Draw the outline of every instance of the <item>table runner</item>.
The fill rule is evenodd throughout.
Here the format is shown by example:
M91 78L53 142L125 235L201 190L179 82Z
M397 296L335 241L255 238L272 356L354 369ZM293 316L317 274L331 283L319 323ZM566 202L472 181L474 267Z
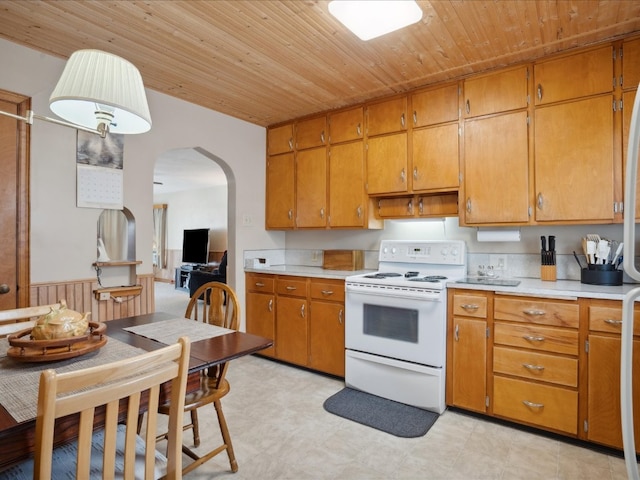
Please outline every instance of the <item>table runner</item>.
M60 361L28 363L18 361L7 356L7 351L10 346L6 338L0 339L0 403L11 415L17 422L21 422L35 419L36 415L39 378L41 371L51 368L60 373L81 369L104 364L146 353L146 351L109 337L106 344L98 350L75 358Z
M192 343L198 341L234 332L234 330L221 327L193 320L182 318L175 318L157 323L153 323L123 328L127 331L159 342L168 345L176 342L182 336L187 335Z

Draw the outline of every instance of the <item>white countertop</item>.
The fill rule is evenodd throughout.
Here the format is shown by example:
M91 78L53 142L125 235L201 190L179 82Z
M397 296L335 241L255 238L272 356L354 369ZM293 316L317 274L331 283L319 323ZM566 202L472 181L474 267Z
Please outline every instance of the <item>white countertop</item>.
M263 268L245 268L245 273L253 273L274 274L311 277L335 279L344 279L349 276L371 272L376 270L360 270L354 271L332 270L324 269L320 267L303 266L295 265L275 265Z
M447 282L447 288L478 290L491 291L521 295L528 295L540 297L566 298L570 299L577 298L592 298L618 300L622 300L624 295L629 291L636 287L640 287L638 284L624 284L621 286L605 286L584 284L578 281L570 280L545 281L535 278L510 278L510 280L518 280L521 282L517 287L505 286L469 284L452 282Z

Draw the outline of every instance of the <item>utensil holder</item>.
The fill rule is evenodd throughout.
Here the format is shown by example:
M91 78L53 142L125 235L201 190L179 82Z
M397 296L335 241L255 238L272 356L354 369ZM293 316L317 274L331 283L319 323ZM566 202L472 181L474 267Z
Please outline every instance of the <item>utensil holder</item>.
M581 270L581 283L586 284L609 286L619 286L623 284L623 271L614 269L614 265L608 264L601 265L595 264L590 264L588 268Z
M557 274L556 265L541 265L541 280L546 281L556 281L557 279Z

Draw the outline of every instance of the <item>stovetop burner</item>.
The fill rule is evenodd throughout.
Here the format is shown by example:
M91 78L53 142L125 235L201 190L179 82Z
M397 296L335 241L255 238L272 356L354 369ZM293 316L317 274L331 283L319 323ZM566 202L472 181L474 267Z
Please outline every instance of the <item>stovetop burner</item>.
M369 274L364 276L365 278L382 279L401 276L401 274L400 273L392 272L375 272L377 273Z
M432 275L430 276L409 278L408 280L410 281L419 282L429 282L433 283L438 282L442 280L446 280L447 278L448 277L437 275Z

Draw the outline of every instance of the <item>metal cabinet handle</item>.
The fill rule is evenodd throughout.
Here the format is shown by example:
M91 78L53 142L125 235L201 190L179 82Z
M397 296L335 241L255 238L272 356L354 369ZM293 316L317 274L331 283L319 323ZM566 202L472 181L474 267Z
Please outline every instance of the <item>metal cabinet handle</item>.
M466 113L469 114L470 112L470 103L469 99L467 99L465 105Z
M293 150L293 138L290 138L288 141L288 143L290 150Z
M538 84L537 87L537 96L539 101L542 100L543 94L543 89L541 84Z
M413 213L413 201L414 200L410 199L407 205L407 213L410 215L414 214Z
M362 134L361 124L359 122L356 127L356 131L358 136L361 136Z
M341 309L340 308L338 317L339 321L339 324L342 325L343 323L343 309Z
M324 214L325 214L324 208L321 208L320 211L320 218L324 219L322 218L324 218Z
M470 310L474 311L478 309L479 309L479 305L475 304L463 304L459 306L465 310Z
M530 370L538 371L542 371L546 368L544 366L528 364L527 363L523 363L522 366L527 369Z
M4 294L9 293L11 289L10 288L7 284L1 284L0 287L0 294Z
M305 318L305 304L302 304L301 307L300 313L302 318Z
M414 167L413 172L413 179L416 180L418 179L418 171L417 167Z
M545 337L543 336L539 336L523 335L523 337L522 338L528 341L535 342L541 342L545 340Z
M469 197L466 202L466 211L469 213L471 213L471 200Z
M400 176L401 181L404 183L406 180L406 176L404 167L401 171Z
M413 114L413 121L414 125L417 125L417 113L414 109Z
M624 322L621 320L609 319L605 319L604 322L608 324L615 325L620 325Z
M537 198L537 205L539 209L542 209L543 207L543 197L541 193L538 193Z
M289 209L288 214L288 219L291 220L293 216L292 209Z
M522 403L527 406L533 408L543 408L544 406L544 404L531 402L527 400L523 400L523 402Z
M357 208L357 217L360 218L362 217L362 208L363 207L359 206Z
M322 290L321 293L325 296L329 296L334 294L334 291L330 290Z
M320 139L323 144L325 143L325 134L324 130L323 130L320 135Z
M419 200L419 214L421 214L422 215L424 211L423 200L421 197Z
M255 282L255 286L258 287L264 287L265 285L264 283L260 282Z
M286 290L291 291L293 291L297 289L297 287L293 286L286 286Z
M268 308L269 312L272 312L273 310L273 299L270 299L268 304Z
M404 129L405 125L405 115L403 112L401 115L401 125Z
M527 310L523 310L523 313L527 315L534 316L542 316L546 314L547 313L543 310L531 309Z
M459 325L455 325L454 335L454 339L456 342L459 341Z

